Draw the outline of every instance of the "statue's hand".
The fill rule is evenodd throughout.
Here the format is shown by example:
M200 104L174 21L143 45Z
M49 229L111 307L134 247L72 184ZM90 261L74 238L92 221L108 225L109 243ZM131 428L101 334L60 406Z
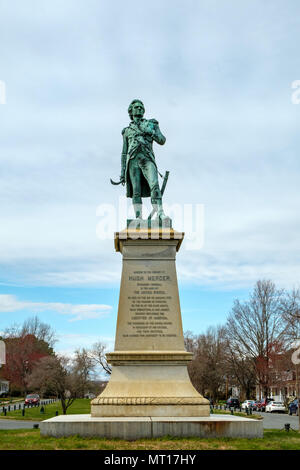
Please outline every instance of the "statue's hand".
M125 176L123 175L120 176L120 181L123 186L125 185Z
M150 119L152 120L149 120L145 129L145 133L152 136L154 135L156 130L155 128L158 123L155 119Z

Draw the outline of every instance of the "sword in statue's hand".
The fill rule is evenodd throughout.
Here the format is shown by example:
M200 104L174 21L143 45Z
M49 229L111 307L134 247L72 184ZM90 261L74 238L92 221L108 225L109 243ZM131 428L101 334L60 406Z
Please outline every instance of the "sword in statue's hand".
M110 180L111 184L116 185L122 184L123 186L125 183L125 182L124 178L121 178L120 181L116 182L111 179Z

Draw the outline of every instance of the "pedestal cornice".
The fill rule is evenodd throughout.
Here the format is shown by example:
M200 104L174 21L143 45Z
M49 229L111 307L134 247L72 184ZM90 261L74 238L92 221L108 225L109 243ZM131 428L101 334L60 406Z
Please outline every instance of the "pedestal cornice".
M192 360L193 354L185 351L144 351L140 350L138 351L117 351L111 352L106 354L107 362L113 365L128 365L133 363L142 365L146 363L149 364L149 363L157 365L166 364L168 363L181 365L189 363Z
M127 228L119 232L115 232L114 236L114 240L115 250L122 253L123 243L128 241L133 242L137 242L137 244L143 244L142 242L146 240L149 242L162 241L166 242L172 240L173 244L175 240L176 250L178 252L184 237L184 232L178 232L171 228L147 228L133 229Z

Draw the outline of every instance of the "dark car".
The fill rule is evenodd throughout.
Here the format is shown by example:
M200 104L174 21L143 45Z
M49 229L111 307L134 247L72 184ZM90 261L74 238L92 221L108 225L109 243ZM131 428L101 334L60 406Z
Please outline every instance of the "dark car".
M258 406L260 402L261 401L254 401L252 407L253 411L257 411L258 410Z
M266 408L266 405L270 402L275 400L272 398L266 398L268 399L263 399L258 402L257 403L257 411L265 412Z
M232 407L235 408L239 408L240 406L240 401L236 398L231 398L227 400L227 407L232 408Z
M40 401L40 398L38 394L30 394L26 396L25 400L25 404L27 405L29 404L38 405Z
M288 408L289 415L292 415L294 413L298 416L299 414L298 399L293 400L289 405Z

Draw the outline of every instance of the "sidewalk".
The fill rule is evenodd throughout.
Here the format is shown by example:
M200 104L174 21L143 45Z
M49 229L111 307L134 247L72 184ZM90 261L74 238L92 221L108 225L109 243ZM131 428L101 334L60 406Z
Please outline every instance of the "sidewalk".
M0 417L0 430L19 429L33 429L34 424L40 424L40 422L36 421L15 420L11 419L1 419Z

